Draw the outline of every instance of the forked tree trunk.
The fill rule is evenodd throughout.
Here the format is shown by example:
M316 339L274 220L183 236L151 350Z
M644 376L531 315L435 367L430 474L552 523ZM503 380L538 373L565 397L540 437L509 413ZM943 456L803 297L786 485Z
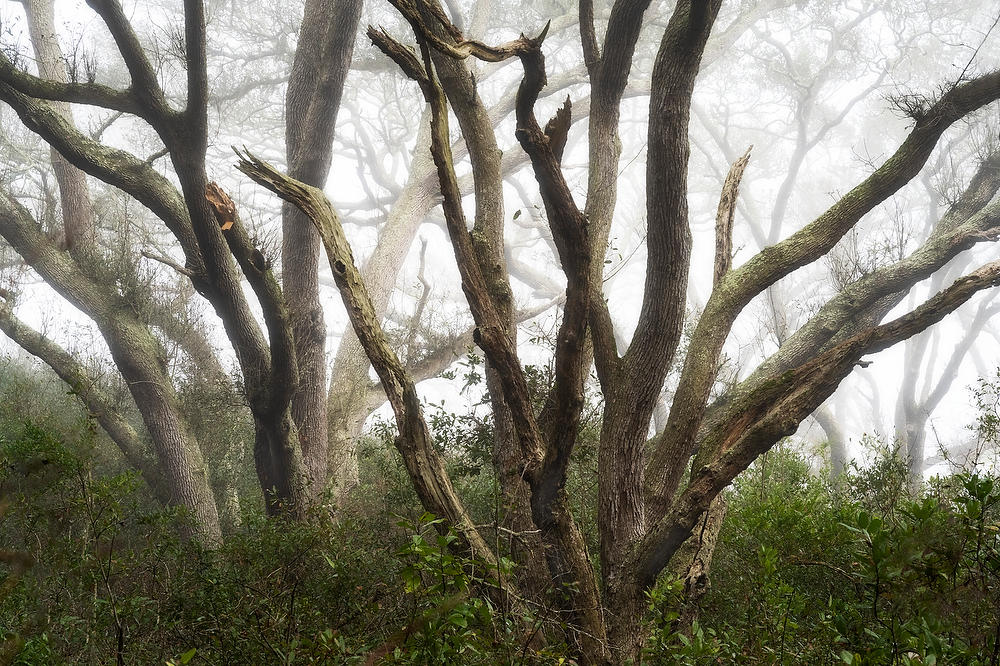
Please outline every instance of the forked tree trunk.
M475 77L465 62L434 52L433 59L444 91L456 115L472 163L475 197L475 218L472 232L473 248L489 294L508 337L516 346L517 330L514 320L514 301L508 276L504 250L504 205L502 157L493 129L493 123L478 92ZM531 490L523 474L524 459L518 454L513 416L504 396L501 378L487 359L485 373L494 424L493 461L499 484L502 514L499 526L510 531L507 537L512 555L519 564L516 574L521 592L537 603L544 601L545 594L553 585L552 576L545 566L545 552L538 528L532 517ZM442 39L452 39L441 26L437 24L437 34ZM436 25L434 19L424 13L429 25Z
M170 503L189 508L195 521L195 533L212 545L222 540L218 514L201 451L181 412L167 371L163 350L149 330L121 300L116 291L93 276L95 244L94 217L86 176L52 147L52 163L59 186L64 228L64 244L73 258L62 255L34 227L29 213L13 200L5 198L2 205L2 234L57 291L93 319L109 346L115 365L119 368L152 439L165 487L157 488L159 495ZM65 62L55 36L52 0L34 0L26 5L30 33L41 76L66 84ZM114 415L106 413L101 397L93 393L83 398L89 407L98 407L97 418L134 464L141 464L135 450L135 434ZM49 343L25 340L64 378L74 376L73 360ZM49 108L70 127L74 126L69 104L55 101Z

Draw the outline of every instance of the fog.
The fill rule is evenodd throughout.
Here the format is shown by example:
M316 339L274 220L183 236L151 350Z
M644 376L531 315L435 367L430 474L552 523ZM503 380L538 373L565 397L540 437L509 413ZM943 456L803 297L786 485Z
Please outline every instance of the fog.
M751 158L741 186L733 235L734 266L801 228L888 156L914 122L906 109L986 70L999 49L988 3L933 3L917 10L902 4L822 3L788 6L741 3L724 7L702 64L692 104L689 206L694 244L687 300L688 322L696 319L710 292L716 203L729 164L751 145ZM416 182L427 168L420 94L360 34L339 115L327 192L341 213L359 263L374 255L387 226L397 225L406 239L368 268L388 291L388 322L428 347L448 343L470 325L441 216L432 204L434 183ZM996 135L997 106L992 104L948 131L916 179L864 217L824 259L801 268L771 287L743 311L726 343L720 374L721 385L743 378L841 287L915 251L990 151ZM246 221L280 271L278 202L233 171L230 145L243 146L283 166L284 86L298 34L294 7L220 2L208 6L210 88L209 173L238 198ZM872 365L856 369L824 406L840 425L841 436L856 442L865 432L892 442L901 409L915 411L931 436L928 454L967 442L975 415L968 389L996 368L994 329L976 318L991 309L992 290L972 300L925 335L867 359ZM513 135L512 99L520 74L507 61L474 65L480 93L494 120L505 159L506 251L516 301L525 330L552 331L563 283L530 171ZM644 272L646 131L651 45L640 43L623 102L619 196L605 258L605 291L620 347L627 345L639 313ZM576 110L563 163L567 181L581 204L586 199L588 90L573 8L535 2L527 7L459 7L462 21L483 31L470 37L498 43L554 20L546 45L549 81L536 113L547 118L567 94ZM83 3L58 2L54 22L70 78L124 86L129 79L105 26ZM103 348L101 335L7 250L3 281L20 293L16 311L29 323L84 355ZM143 3L125 8L154 59L160 81L170 98L183 99L183 65L176 48L181 23L172 6ZM41 171L42 154L8 108L4 108L5 178L14 193L29 195L52 185ZM157 153L157 138L130 117L75 103L74 118L81 127L102 128L101 140L144 157ZM177 255L157 222L142 207L110 191L99 194L132 228L126 251ZM36 70L22 6L6 2L0 15L7 58L30 71ZM930 279L919 282L889 316L906 311L990 253L979 248L961 254ZM321 262L322 303L329 333L326 355L332 362L349 325L325 262ZM232 351L206 303L190 302L227 366L235 365ZM145 258L138 267L154 289L170 290L177 275ZM361 21L403 30L388 6L371 5ZM531 345L529 332L520 341L527 362L546 364L548 345ZM422 388L429 401L457 395L446 383L435 379ZM832 436L809 419L797 435L815 444ZM932 405L921 404L943 380L951 387ZM56 225L59 214L38 201L35 210ZM120 227L110 221L101 232L113 244ZM163 158L152 163L170 178L170 165ZM456 168L470 181L467 157ZM409 322L419 303L422 320ZM671 397L671 380L666 381L663 399Z
M919 494L932 475L995 470L1000 268L994 245L1000 233L1000 16L994 2L834 0L544 2L160 0L0 1L0 349L31 376L66 389L94 433L101 462L137 471L155 501L191 512L191 533L211 549L239 530L249 506L276 519L349 515L370 466L390 456L422 510L444 521L464 555L497 563L502 550L468 508L468 469L491 479L497 509L492 529L528 536L510 552L526 599L569 618L572 651L585 663L623 663L641 655L646 594L691 535L718 534L730 485L772 451L797 451L835 489L847 473L892 460L901 467L908 492ZM509 581L498 565L487 586L504 589ZM566 599L542 598L554 580Z

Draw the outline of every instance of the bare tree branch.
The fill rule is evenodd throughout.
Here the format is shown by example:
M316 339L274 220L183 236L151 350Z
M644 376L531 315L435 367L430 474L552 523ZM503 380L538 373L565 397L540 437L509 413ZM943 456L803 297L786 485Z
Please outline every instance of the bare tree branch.
M36 77L16 69L6 56L0 52L0 79L21 93L39 99L89 105L138 116L142 116L145 110L129 93L95 83L60 82Z
M168 119L176 113L169 108L152 65L149 61L139 40L124 12L119 0L87 0L87 4L101 17L111 33L129 71L132 83L130 90L132 95L140 105L146 109L150 121L158 130L162 129Z
M917 174L946 128L967 114L1000 97L1000 71L985 75L948 91L920 118L894 155L872 174L815 220L779 244L766 248L739 268L730 272L710 297L692 338L691 349L697 351L686 356L667 427L649 464L657 475L666 474L662 456L670 455L667 451L691 451L715 376L717 360L735 318L752 298L784 276L822 256L870 210L893 194ZM660 497L660 503L653 516L661 515L669 499L669 479L662 477L650 481L650 496Z
M695 472L689 485L679 496L665 516L653 527L635 552L635 562L642 585L652 585L658 573L690 534L693 527L712 499L757 457L782 437L793 433L799 424L834 391L863 355L881 351L935 324L981 290L1000 284L1000 261L987 264L956 282L908 314L859 334L761 388L745 403L742 418L719 426L709 437L710 450L720 451L718 458Z
M319 231L344 303L353 326L380 379L394 411L400 434L396 441L418 493L428 510L447 519L461 536L473 554L484 561L494 561L495 557L478 532L454 491L440 455L435 448L421 408L415 385L392 349L382 329L353 258L352 252L336 213L320 190L289 178L250 154L237 152L240 159L236 167L259 184L303 210Z
M742 157L734 162L725 180L720 198L716 221L716 238L715 259L713 275L713 285L717 285L731 268L732 262L732 241L733 225L736 209L736 203L743 172L747 165L752 147L751 145Z

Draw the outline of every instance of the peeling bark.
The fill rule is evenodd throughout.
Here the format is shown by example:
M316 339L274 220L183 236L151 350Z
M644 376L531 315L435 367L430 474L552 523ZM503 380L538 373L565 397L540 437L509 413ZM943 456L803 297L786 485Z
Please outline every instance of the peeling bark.
M676 631L688 634L694 621L698 620L700 600L711 588L710 569L718 539L727 511L725 497L720 495L715 498L695 526L690 537L672 558L670 566L673 574L684 582L684 597L676 623Z

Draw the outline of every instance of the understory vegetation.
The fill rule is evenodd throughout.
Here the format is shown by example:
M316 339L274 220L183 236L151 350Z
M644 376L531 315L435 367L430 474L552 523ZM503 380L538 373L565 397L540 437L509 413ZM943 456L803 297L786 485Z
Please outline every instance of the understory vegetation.
M138 476L123 469L90 421L55 384L9 362L0 384L2 584L0 588L0 662L18 664L99 663L172 664L278 663L571 664L570 649L550 640L541 650L534 634L558 630L559 618L503 603L503 596L482 586L492 568L510 576L513 561L473 562L452 547L456 537L420 508L397 453L383 441L391 429L377 427L362 450L361 484L340 512L302 523L264 516L262 507L246 502L241 516L232 518L224 546L214 551L179 537L189 517L157 505ZM711 567L711 586L694 615L684 608L684 584L665 575L649 594L644 659L655 664L996 664L1000 655L1000 478L967 472L936 479L917 495L907 492L906 467L886 450L865 468L855 468L833 485L790 443L763 455L727 492L728 512ZM496 525L501 512L480 419L439 411L434 428L477 524ZM592 540L594 448L582 445L570 473L574 509ZM976 393L983 411L980 434L992 438L995 419L984 389ZM494 529L496 553L509 552L517 535Z

